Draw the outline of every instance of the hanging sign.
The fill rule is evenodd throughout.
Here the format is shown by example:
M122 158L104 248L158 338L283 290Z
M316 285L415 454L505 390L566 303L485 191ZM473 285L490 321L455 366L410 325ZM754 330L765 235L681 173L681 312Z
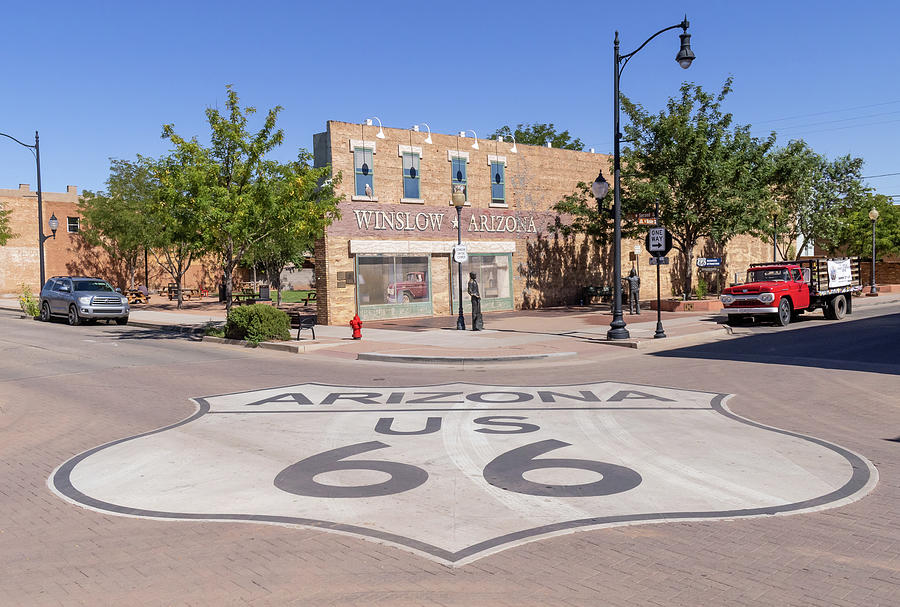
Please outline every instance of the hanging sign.
M454 262L459 263L465 263L468 258L466 246L465 244L458 244L453 247L453 256Z

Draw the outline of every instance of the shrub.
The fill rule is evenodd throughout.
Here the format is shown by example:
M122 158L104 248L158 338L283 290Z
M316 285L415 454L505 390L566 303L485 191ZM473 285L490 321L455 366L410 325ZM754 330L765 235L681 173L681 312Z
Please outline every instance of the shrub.
M708 285L705 279L699 275L695 289L695 293L698 299L704 299L708 292Z
M224 327L212 322L208 322L204 328L204 335L208 336L224 338L225 336L225 332Z
M26 284L23 283L20 285L22 292L19 298L19 304L23 312L24 313L32 317L37 317L40 313L40 304L38 300L34 295Z
M225 337L232 339L244 340L257 345L260 341L276 340L290 340L290 320L288 314L281 310L265 304L254 304L232 308L228 315L225 327Z

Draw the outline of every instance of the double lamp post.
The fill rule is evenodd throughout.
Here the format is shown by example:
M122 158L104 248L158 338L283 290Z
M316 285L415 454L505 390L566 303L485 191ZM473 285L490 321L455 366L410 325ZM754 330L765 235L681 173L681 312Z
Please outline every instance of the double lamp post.
M681 23L662 29L651 36L635 50L626 54L620 54L618 30L615 32L614 47L614 176L613 184L614 194L613 216L614 220L614 256L613 317L606 338L612 340L628 339L630 335L626 328L622 310L621 259L621 199L620 176L620 142L622 135L620 131L620 77L630 58L644 48L650 41L664 32L678 28L682 29L680 49L676 56L676 60L683 69L688 69L695 57L690 46L691 35L687 33L689 23L686 17ZM601 173L592 185L592 193L599 202L607 193L610 187Z

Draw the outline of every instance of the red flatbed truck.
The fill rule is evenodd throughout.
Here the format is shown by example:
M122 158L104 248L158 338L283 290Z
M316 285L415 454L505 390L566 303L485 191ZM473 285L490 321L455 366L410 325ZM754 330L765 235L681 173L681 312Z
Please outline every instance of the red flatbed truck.
M859 275L859 258L812 258L803 260L750 264L745 283L731 286L723 290L720 299L728 316L728 325L735 325L753 316L773 317L778 325L785 326L799 314L821 308L828 319L837 320L852 312L852 296L862 290Z

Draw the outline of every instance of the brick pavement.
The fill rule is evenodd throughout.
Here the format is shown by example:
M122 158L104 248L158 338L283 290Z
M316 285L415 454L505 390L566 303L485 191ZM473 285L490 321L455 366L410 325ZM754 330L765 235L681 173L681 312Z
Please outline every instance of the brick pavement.
M274 354L235 355L212 347L200 360L183 360L182 349L194 346L175 342L159 349L158 360L97 370L38 347L23 347L5 331L0 347L0 567L0 605L617 605L628 606L767 605L885 607L900 604L900 443L889 440L900 436L897 375L735 362L724 373L705 374L710 361L682 360L648 363L627 352L599 372L586 366L548 370L549 375L596 373L649 383L664 381L667 385L736 393L731 405L736 412L759 422L811 434L863 454L878 467L881 482L867 498L842 508L809 514L728 521L670 523L612 528L545 539L497 553L460 568L450 568L398 549L325 532L254 524L151 521L110 516L72 506L53 495L45 484L54 467L82 450L180 419L193 410L184 396L220 393L260 385L282 385L303 376L323 381L340 379L347 370L310 360L299 370L294 359ZM352 362L356 379L370 381L384 370ZM414 384L421 370L392 370L392 381ZM52 364L68 364L64 380L43 378ZM756 393L777 382L782 399L756 398ZM452 377L457 369L431 372L438 379ZM123 399L118 385L133 386L130 398Z

